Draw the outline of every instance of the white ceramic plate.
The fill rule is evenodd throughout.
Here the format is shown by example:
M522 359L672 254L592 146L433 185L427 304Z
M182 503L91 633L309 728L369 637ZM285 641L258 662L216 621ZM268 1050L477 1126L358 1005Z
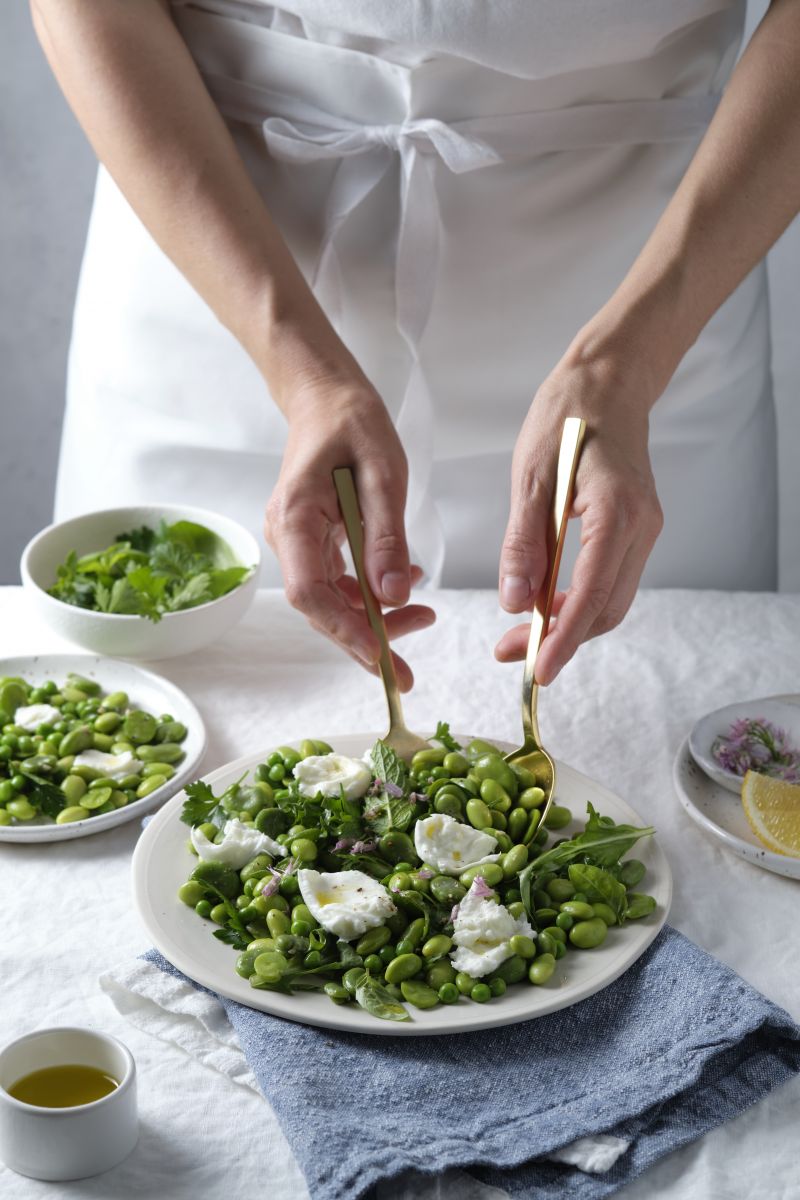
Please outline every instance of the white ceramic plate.
M45 818L13 826L0 826L0 842L42 842L67 840L98 833L141 816L167 799L197 774L206 746L205 728L200 714L189 698L172 683L151 672L125 662L91 655L49 655L0 659L0 676L19 676L37 685L51 678L62 684L71 671L98 682L105 693L121 690L127 692L133 703L157 715L168 712L188 728L187 736L182 744L186 757L176 768L175 775L161 788L144 798L112 812L61 825Z
M689 816L707 835L744 860L777 874L800 880L800 858L794 858L773 852L758 841L747 820L740 799L708 777L692 758L687 737L674 760L673 781L681 804Z
M187 849L188 827L179 820L184 797L178 794L148 824L136 846L132 866L135 905L156 948L181 971L200 984L250 1007L311 1025L378 1035L407 1036L464 1032L523 1021L572 1005L607 986L639 958L663 926L671 902L671 874L666 858L654 838L642 839L632 851L649 869L641 887L656 898L658 906L652 916L629 924L623 929L611 929L605 945L590 952L571 952L558 962L552 981L545 987L511 986L505 995L484 1006L466 1001L425 1011L408 1008L413 1020L407 1023L383 1022L355 1006L336 1007L325 995L314 993L291 996L254 990L234 971L235 951L212 937L212 927L176 898L195 861ZM579 819L585 817L587 801L619 823L647 824L616 795L567 766L559 763L557 800L570 806ZM218 792L262 761L270 751L247 756L209 774L206 781ZM380 734L366 733L327 738L337 752L360 757ZM584 825L581 821L560 834L567 837Z
M706 715L697 722L690 733L688 743L690 753L699 767L716 783L740 796L742 783L742 777L721 767L712 756L711 748L716 738L728 732L733 722L739 718L764 719L786 731L791 746L800 747L800 695L780 695L732 704Z

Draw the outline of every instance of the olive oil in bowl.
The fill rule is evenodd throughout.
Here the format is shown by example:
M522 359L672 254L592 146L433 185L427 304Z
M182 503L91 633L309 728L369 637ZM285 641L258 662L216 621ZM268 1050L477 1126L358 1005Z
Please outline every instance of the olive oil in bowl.
M118 1081L108 1074L94 1067L75 1064L66 1064L36 1070L22 1077L6 1089L9 1095L22 1102L33 1106L49 1108L65 1108L90 1104L108 1095L119 1086Z

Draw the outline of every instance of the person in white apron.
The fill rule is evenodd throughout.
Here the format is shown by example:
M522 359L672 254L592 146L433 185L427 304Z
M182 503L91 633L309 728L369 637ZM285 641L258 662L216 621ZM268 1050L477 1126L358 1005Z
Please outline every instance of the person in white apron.
M425 5L383 0L286 0L277 4L174 0L170 9L181 43L155 0L93 14L85 4L34 3L40 36L71 103L121 187L100 171L76 306L56 504L56 519L110 504L166 500L214 507L255 529L272 494L266 525L292 602L360 659L374 665L378 652L345 576L330 468L353 464L364 510L371 579L396 635L431 621L430 609L407 604L410 579L403 516L407 456L409 482L406 521L412 558L435 584L488 587L501 557L501 599L509 613L529 608L544 573L543 532L560 422L568 412L590 422L575 500L584 540L559 620L538 663L541 682L551 680L582 639L618 624L639 585L767 589L776 586L776 460L763 254L799 207L791 185L792 133L776 136L771 124L797 102L800 47L792 5L777 0L740 64L710 133L704 138L736 61L745 10L738 0L529 0L495 6L472 0ZM520 656L524 635L516 630L497 647L501 659ZM757 204L735 199L752 173ZM675 202L670 204L702 139L702 149ZM268 562L263 582L279 581L278 562ZM770 37L781 42L783 58L769 59ZM221 126L195 72L227 124ZM770 154L758 149L770 129Z

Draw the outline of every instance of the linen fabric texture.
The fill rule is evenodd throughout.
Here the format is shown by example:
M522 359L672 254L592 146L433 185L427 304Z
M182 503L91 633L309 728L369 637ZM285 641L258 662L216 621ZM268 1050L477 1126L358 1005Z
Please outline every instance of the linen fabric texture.
M481 1032L421 1038L371 1037L295 1024L219 997L260 1087L274 1110L315 1200L355 1200L380 1183L410 1170L432 1175L457 1167L514 1198L598 1200L616 1192L663 1156L737 1115L800 1070L800 1027L784 1012L710 955L667 926L645 953L619 980L581 1003L535 1020ZM580 1149L561 1156L584 1162L585 1169L548 1159L580 1138L592 1138L596 1162L588 1161ZM144 958L179 979L186 978L153 949Z
M277 5L208 0L172 5L176 23L269 211L318 297L393 416L410 462L407 522L413 555L433 582L459 586L492 586L508 513L512 449L533 396L583 324L607 301L638 254L684 174L733 67L744 22L741 0L611 0L450 0L399 4L392 0L289 0ZM101 171L77 299L56 507L58 519L107 504L150 502L154 497L217 508L257 531L279 469L287 432L255 366L152 241L106 173ZM770 388L768 316L764 269L759 266L721 308L685 357L651 417L651 455L666 524L642 578L650 586L768 589L776 579L775 428ZM278 583L277 563L266 561L262 582ZM570 540L564 561L568 570L577 544Z

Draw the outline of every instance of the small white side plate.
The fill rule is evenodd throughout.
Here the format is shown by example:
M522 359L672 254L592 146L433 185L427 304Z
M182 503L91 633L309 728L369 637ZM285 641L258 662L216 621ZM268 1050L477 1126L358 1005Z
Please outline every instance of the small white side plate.
M51 678L62 684L70 671L99 682L105 694L120 690L127 692L132 703L155 714L169 713L188 728L187 736L182 744L186 757L176 768L175 775L161 788L144 798L112 812L61 825L44 817L15 826L0 826L0 842L42 842L67 840L92 835L137 818L164 802L197 774L206 747L206 730L198 710L186 694L169 681L151 672L126 662L92 655L48 655L0 659L0 676L19 676L37 685Z
M706 715L697 722L689 735L688 744L691 755L699 767L715 782L740 796L743 778L721 767L712 756L711 748L716 738L727 733L735 720L742 718L757 719L761 718L786 731L791 746L800 748L800 695L780 695L732 704Z
M414 1036L463 1032L515 1023L570 1006L604 988L630 967L645 951L664 924L671 903L672 882L669 864L655 837L638 842L630 855L643 861L648 869L641 888L655 898L658 906L652 916L630 923L623 929L611 929L604 945L590 952L571 952L558 962L555 975L547 986L534 987L524 984L512 987L502 996L485 1005L465 1001L420 1012L408 1006L412 1019L407 1024L383 1021L352 1005L339 1007L319 993L289 995L255 990L235 972L236 952L212 936L212 926L177 899L177 890L187 879L195 862L187 849L188 827L179 820L185 796L175 796L148 824L135 848L132 867L135 906L153 944L170 962L196 982L238 1002L284 1018L316 1026L387 1036ZM557 801L570 807L576 819L560 836L575 835L585 824L587 800L618 823L648 824L617 795L566 765L558 763ZM269 751L247 756L210 773L205 779L218 793L265 758ZM365 733L327 738L337 752L361 756L381 734Z
M758 841L749 824L739 799L708 777L692 758L687 737L674 760L673 780L682 807L703 832L742 859L777 874L800 880L800 859L775 853Z

